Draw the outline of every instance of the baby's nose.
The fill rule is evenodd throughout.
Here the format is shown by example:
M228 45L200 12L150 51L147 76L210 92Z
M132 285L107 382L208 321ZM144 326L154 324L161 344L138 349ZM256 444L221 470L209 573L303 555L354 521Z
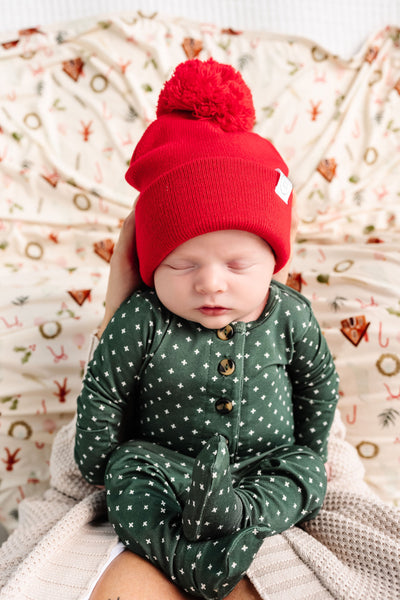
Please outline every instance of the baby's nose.
M220 268L216 266L201 267L198 271L195 286L197 291L204 294L219 293L223 292L226 288L226 282L222 272Z

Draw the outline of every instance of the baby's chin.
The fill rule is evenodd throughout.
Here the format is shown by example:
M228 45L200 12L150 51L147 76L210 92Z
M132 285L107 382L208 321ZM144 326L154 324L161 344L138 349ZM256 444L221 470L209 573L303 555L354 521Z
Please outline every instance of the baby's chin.
M230 320L219 320L201 319L202 320L193 321L199 323L200 325L206 329L215 330L223 329L224 328L228 325L232 323L232 321Z

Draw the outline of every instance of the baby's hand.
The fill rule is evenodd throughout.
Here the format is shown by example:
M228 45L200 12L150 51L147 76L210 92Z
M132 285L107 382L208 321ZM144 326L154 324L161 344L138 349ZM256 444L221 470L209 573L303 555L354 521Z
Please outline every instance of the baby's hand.
M135 229L135 221L134 210L132 210L126 218L124 222L110 262L110 270L108 284L105 301L105 312L103 320L97 332L97 336L100 337L115 312L124 300L134 292L142 283L140 277L136 252Z

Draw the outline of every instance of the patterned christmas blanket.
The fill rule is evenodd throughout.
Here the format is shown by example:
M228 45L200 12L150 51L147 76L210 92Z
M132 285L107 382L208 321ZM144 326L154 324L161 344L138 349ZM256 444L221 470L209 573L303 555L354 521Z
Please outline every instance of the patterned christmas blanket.
M400 136L400 30L389 27L374 34L354 57L345 61L306 39L221 28L214 25L136 13L20 31L0 41L1 104L0 111L0 382L0 520L10 531L17 526L17 508L24 499L42 494L49 486L49 458L56 433L73 418L91 333L101 319L110 259L120 226L135 200L123 177L135 143L155 115L155 105L161 86L177 64L188 58L214 58L238 67L252 91L257 114L256 132L272 140L288 164L298 197L300 227L295 251L291 285L310 298L334 357L341 380L339 411L346 428L346 439L363 463L366 481L383 500L393 505L400 503L400 266L399 254Z

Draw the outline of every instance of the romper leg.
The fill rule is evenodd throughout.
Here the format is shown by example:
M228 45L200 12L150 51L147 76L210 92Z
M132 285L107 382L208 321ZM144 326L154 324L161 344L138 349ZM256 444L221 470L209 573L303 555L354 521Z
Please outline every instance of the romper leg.
M311 519L320 510L326 491L326 472L323 462L313 451L303 446L282 447L243 461L232 475L232 467L229 463L229 454L225 438L216 434L207 444L195 460L189 494L183 512L183 530L187 539L195 541L213 539L226 535L247 527L260 526L271 535L283 531L294 524Z
M241 527L259 526L270 531L269 536L281 532L293 525L312 519L319 512L325 496L327 483L326 473L323 460L311 450L303 446L291 446L278 448L259 457L248 461L243 461L239 470L233 473L233 477L236 482L234 488L236 493L240 498L244 507Z
M182 526L182 510L187 498L193 465L193 459L151 443L143 442L126 442L117 448L111 457L107 469L105 481L109 518L121 540L130 550L147 559L161 570L180 587L190 594L210 600L221 600L233 589L247 571L265 536L258 528L248 528L243 531L212 541L191 542L184 537Z
M184 488L189 486L193 459L147 441L129 441L118 447L112 454L107 467L105 479L106 495L109 519L121 540L128 548L157 565L159 561L169 560L165 555L167 549L173 553L180 535Z

